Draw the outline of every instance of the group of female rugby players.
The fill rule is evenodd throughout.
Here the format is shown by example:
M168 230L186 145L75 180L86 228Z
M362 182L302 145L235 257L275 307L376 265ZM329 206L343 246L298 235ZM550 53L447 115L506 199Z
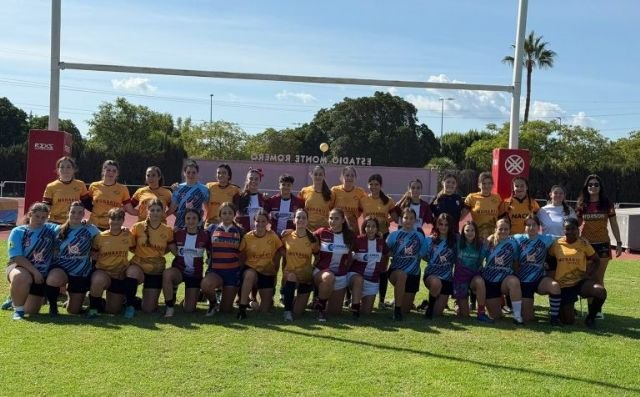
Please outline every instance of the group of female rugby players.
M199 165L189 160L183 168L185 182L164 189L161 169L153 166L146 169L146 184L130 197L127 188L117 182L119 163L109 159L102 166L102 180L88 185L74 178L77 168L72 158L63 157L56 163L58 179L47 185L42 201L30 206L24 224L13 229L9 238L9 264L6 271L11 296L4 308L14 307L13 319L38 312L47 301L51 315L57 315L60 291L69 295L65 305L68 313L80 314L89 291L88 317L94 317L103 312L133 317L138 309L148 314L157 310L161 291L165 302L164 317L175 315L177 287L184 282L183 312L195 312L199 298L210 301L206 316L233 311L235 301L238 319L245 319L248 311L265 312L272 310L278 274L285 321L291 321L312 306L321 322L348 303L353 317L371 313L376 295L383 310L388 282L394 285L393 319L400 320L411 310L423 310L426 319L441 315L453 295L458 315L465 316L476 310L477 321L490 323L510 312L516 325L534 320L534 294L549 295L549 322L554 325L573 324L578 296L589 300L585 324L593 328L607 296L603 277L611 256L608 223L617 241L616 254L622 253L613 204L607 199L600 177L590 174L580 192L575 211L565 203L565 192L561 186L552 186L548 204L541 208L530 195L526 179L514 178L512 196L505 200L492 191L493 181L490 173L481 173L478 179L479 192L460 197L455 176L445 175L441 190L430 204L421 199L423 185L419 179L410 180L406 194L396 203L382 191L382 177L376 173L368 178L368 193L356 185L357 172L352 166L342 169L341 184L329 188L322 165L312 169L312 184L293 194L294 177L285 174L279 177L279 193L267 198L260 190L262 170L249 169L242 189L231 183L232 169L224 163L217 168L217 182L198 183ZM416 308L414 300L421 283L428 289L428 298ZM123 227L125 212L139 218L131 228ZM175 258L167 269L165 255L170 251ZM175 215L174 228L167 226L166 218ZM88 221L84 220L85 210L92 211ZM142 283L142 299L135 297ZM398 230L389 232L392 221Z

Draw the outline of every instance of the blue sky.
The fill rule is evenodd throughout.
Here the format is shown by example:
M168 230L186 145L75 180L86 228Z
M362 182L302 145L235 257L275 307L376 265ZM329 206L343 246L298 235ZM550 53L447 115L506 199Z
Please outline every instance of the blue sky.
M515 40L517 1L412 1L386 2L334 0L320 2L288 1L92 1L62 0L62 61L226 71L426 81L457 81L470 83L511 84L511 69L500 62ZM327 108L346 97L370 96L376 90L390 91L414 103L419 110L418 117L438 135L440 131L440 97L454 97L445 106L444 131L464 131L490 124L509 120L510 96L499 93L327 85L192 78L62 70L61 117L72 119L86 135L87 121L100 103L124 96L134 103L179 117L190 117L196 122L209 120L210 96L213 92L213 118L235 122L252 135L270 127L281 129L310 121L320 108ZM551 120L560 116L563 123L596 127L604 135L614 140L640 128L640 76L638 72L640 32L636 25L640 14L640 1L599 2L530 0L527 28L543 35L558 54L554 69L534 70L531 119ZM33 114L48 114L50 26L50 0L2 0L0 8L0 94Z

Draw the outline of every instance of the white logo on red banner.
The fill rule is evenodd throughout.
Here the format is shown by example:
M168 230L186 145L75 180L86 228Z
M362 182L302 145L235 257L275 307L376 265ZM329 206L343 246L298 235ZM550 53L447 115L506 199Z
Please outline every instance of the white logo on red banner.
M35 150L48 151L53 151L54 149L54 145L49 143L36 143L34 144L34 148Z
M512 175L519 175L524 171L525 165L524 159L520 155L515 154L508 156L505 162L505 168L508 173Z

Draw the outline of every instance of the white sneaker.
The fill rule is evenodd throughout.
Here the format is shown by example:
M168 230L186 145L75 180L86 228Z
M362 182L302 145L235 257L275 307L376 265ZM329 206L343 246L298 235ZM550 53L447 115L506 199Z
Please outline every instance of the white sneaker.
M600 320L604 320L605 318L604 314L602 312L598 312L595 317L596 319Z
M293 321L293 316L291 311L284 311L284 321L289 321L287 322Z
M169 318L173 317L175 312L175 308L173 307L167 307L164 316L165 318Z
M211 317L215 315L216 311L215 307L211 308L210 307L207 311L205 316L207 317Z

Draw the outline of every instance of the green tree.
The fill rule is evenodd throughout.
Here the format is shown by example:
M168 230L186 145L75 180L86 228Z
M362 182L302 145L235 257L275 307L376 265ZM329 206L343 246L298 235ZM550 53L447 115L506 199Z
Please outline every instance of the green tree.
M144 106L131 104L124 98L117 98L114 103L104 103L100 105L98 110L89 121L88 144L102 150L107 150L117 155L125 151L156 152L165 149L169 141L178 137L179 133L174 127L171 114L155 112Z
M223 121L217 121L212 123L206 122L197 125L193 125L190 120L184 122L181 132L181 136L185 150L189 157L208 159L226 160L233 159L245 159L249 158L249 154L245 149L249 136L243 129L236 124Z
M484 131L470 130L465 133L448 133L443 135L441 142L441 155L445 156L455 163L455 168L462 169L476 168L476 164L465 156L466 149L471 146L474 142L485 139L489 139L493 136L490 132Z
M531 94L531 82L533 69L537 67L540 69L549 68L553 67L554 61L557 54L548 48L548 42L542 42L543 36L536 36L534 31L531 31L524 41L524 54L522 62L526 70L526 78L527 88L524 117L525 124L529 118L529 114ZM514 60L514 56L505 56L502 61L503 63L507 63L513 66Z
M19 144L26 144L28 128L27 115L23 110L13 105L9 99L3 96L0 100L0 147L7 147Z
M300 153L304 139L304 134L298 129L286 129L278 131L272 128L268 128L264 132L251 136L249 136L244 150L249 154L254 153L294 154Z

